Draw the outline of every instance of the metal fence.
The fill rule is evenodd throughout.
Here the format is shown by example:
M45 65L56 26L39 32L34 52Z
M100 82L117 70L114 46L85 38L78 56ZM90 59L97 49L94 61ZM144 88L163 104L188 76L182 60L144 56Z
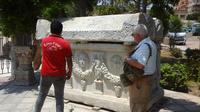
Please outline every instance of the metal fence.
M11 60L7 59L1 59L0 62L0 74L4 74L12 72L11 71Z
M10 45L10 39L6 37L1 37L0 35L0 75L10 73L11 71L11 61L9 56L10 48L8 47L12 47Z

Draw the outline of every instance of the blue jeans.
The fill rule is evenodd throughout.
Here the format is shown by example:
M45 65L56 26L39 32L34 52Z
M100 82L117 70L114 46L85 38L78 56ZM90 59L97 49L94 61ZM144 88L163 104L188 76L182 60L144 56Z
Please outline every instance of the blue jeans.
M58 77L44 76L46 77L42 76L41 75L40 81L40 85L39 94L37 98L36 103L34 107L33 112L41 112L42 107L44 103L46 97L52 84L54 85L54 89L56 102L56 112L64 112L64 91L65 81L66 81L64 77Z

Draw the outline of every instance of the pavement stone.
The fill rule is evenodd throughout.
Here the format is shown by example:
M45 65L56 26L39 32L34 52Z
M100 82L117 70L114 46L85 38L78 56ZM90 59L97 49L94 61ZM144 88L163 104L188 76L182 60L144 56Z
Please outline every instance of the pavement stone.
M0 82L1 80L0 87L0 112L32 112L32 110L36 100L38 92L38 88L37 85L31 86L17 86L12 83L12 81L10 81L8 77L1 78L4 76L0 75ZM151 112L200 112L200 97L195 96L183 93L166 90L165 91L165 97L157 104L152 108ZM96 107L80 104L66 100L65 99L65 104L64 106L65 112L114 112L110 110L107 110ZM45 101L43 108L42 107L42 112L55 112L55 99L52 97L48 96Z

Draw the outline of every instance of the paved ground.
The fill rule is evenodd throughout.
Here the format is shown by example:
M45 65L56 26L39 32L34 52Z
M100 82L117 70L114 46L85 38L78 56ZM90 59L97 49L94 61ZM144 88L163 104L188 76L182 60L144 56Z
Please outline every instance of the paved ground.
M38 91L37 90L37 86L17 86L12 83L12 81L9 81L9 74L3 74L5 75L0 75L0 112L31 112L37 96ZM198 97L182 93L181 93L165 90L165 96L160 103L156 105L154 109L152 109L152 112L200 112L200 97ZM72 102L65 100L65 112L110 112L112 111L101 109L100 109L85 105ZM47 97L42 112L55 112L55 103L54 98L50 97Z
M179 48L183 51L184 51L188 48L193 49L200 49L200 36L192 36L192 34L188 34L187 38L186 45L175 45L175 47ZM167 44L167 47L169 43L169 39L167 36L164 40L164 41L162 45L166 46Z
M189 38L187 38L186 45L176 45L177 48L179 48L184 51L185 50L188 48L193 49L200 49L200 36L193 36Z

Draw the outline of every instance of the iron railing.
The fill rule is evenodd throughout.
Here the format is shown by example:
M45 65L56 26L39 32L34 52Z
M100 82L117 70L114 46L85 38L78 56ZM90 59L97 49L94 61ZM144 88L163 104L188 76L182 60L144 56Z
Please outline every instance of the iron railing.
M9 41L10 43L10 38L4 37L3 38L0 34L0 75L10 73L11 71L11 61L9 56L10 52L10 46L11 48Z
M0 75L3 74L10 73L11 71L11 60L7 59L0 59Z

